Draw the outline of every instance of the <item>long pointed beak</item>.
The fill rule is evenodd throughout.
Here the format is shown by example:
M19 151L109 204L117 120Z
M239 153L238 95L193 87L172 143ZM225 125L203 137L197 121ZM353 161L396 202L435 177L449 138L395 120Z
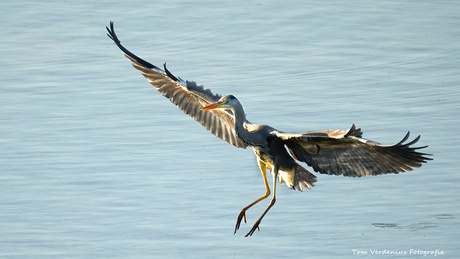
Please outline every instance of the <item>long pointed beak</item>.
M220 102L216 102L218 103L214 103L203 108L200 110L209 110L221 108L222 103Z

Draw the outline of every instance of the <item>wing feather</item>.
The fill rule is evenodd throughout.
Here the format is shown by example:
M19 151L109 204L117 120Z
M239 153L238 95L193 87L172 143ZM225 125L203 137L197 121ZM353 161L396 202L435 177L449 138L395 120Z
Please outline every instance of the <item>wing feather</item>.
M212 93L209 89L205 89L194 82L190 81L185 81L175 76L167 69L165 64L163 70L138 57L122 46L114 30L113 22L110 22L110 30L107 26L108 35L123 52L127 58L131 61L134 68L138 69L158 91L185 113L193 118L211 133L225 141L237 147L246 148L247 145L238 138L234 128L235 123L233 114L231 112L220 110L202 111L201 108L218 101L222 96Z
M416 147L411 146L419 141L420 136L405 144L411 134L408 132L403 139L396 144L391 146L384 146L376 142L368 140L362 138L362 132L353 125L348 132L342 131L328 131L297 133L293 134L287 133L276 133L282 139L283 139L290 152L295 159L305 162L312 167L317 172L325 174L340 175L355 177L360 177L370 175L376 175L409 171L420 166L432 158L427 157L429 154L419 152L416 150L425 148L428 146Z

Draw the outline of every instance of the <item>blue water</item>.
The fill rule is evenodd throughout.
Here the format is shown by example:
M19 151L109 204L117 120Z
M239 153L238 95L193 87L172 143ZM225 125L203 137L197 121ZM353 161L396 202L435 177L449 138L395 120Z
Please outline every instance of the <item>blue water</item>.
M141 1L124 3L81 1L18 1L0 4L0 80L0 258L279 258L283 256L308 258L401 257L384 253L407 253L405 257L421 258L423 251L443 251L442 258L456 258L460 253L460 198L458 169L460 74L460 5L451 1L385 1L380 3L363 1L334 2L330 1L255 1L248 3L229 1ZM106 35L105 27L112 20L125 47L154 64L168 63L168 68L183 79L194 80L220 94L234 94L241 101L251 122L270 125L286 132L328 129L347 129L354 123L363 129L365 137L386 144L396 144L409 129L413 137L422 133L421 145L429 145L427 152L434 154L434 160L410 173L363 178L319 175L316 187L302 193L279 186L276 204L262 222L260 231L250 238L243 237L268 204L268 200L247 212L248 221L235 236L233 230L239 210L263 194L264 188L252 151L237 149L213 136L156 92L130 64Z

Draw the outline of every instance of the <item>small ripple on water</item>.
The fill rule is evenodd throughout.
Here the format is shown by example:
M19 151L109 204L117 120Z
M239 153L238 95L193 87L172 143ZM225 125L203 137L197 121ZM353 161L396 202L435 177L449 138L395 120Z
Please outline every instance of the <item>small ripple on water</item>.
M373 223L372 226L380 228L387 228L402 229L414 231L417 231L429 228L434 228L439 226L439 224L433 223L418 223L406 225L401 225L394 223Z
M405 229L415 231L421 230L429 228L434 228L439 226L440 225L435 223L431 223L427 222L429 223L418 223L406 225L402 225L394 223L372 223L373 228L374 227L381 228L386 228ZM437 214L432 216L433 218L443 220L450 219L454 219L457 217L456 216L449 214Z
M394 228L398 227L398 224L390 223L372 223L372 226L380 228Z
M453 219L457 218L453 215L447 214L439 214L432 216L437 219L443 219L441 220L448 219Z

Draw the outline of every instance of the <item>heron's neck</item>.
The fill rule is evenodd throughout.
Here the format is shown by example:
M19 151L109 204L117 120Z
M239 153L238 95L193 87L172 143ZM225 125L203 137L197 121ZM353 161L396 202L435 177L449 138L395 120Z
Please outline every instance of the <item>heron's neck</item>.
M245 141L246 138L245 138L248 132L245 128L244 125L245 119L245 114L242 106L240 104L238 108L237 106L233 111L235 118L235 130L239 138Z
M245 119L244 116L241 116L235 115L235 130L239 137L241 138L243 137L243 133L247 130L244 127L244 123Z

